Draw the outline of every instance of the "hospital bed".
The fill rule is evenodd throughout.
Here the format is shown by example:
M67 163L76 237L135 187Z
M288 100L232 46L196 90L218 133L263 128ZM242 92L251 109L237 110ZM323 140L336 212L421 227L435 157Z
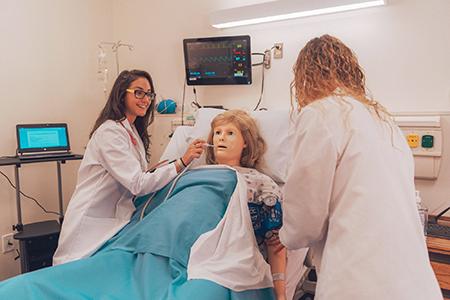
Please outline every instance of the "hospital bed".
M256 120L262 136L266 142L267 146L267 150L264 156L264 166L261 171L269 176L282 186L286 179L288 168L292 155L292 118L289 110L275 110L273 111L255 111L251 113L252 117ZM206 140L211 128L210 125L213 118L224 110L209 108L200 108L195 115L195 122L194 126L180 126L176 128L170 141L162 155L160 160L171 160L180 157L185 153L190 141L196 138L202 138ZM293 299L295 294L295 300L299 299L304 294L313 293L315 283L308 279L308 275L314 270L311 265L305 264L307 249L299 249L301 250L288 251L288 259L286 279L287 291L287 299ZM193 162L193 167L205 164L205 157L203 156Z

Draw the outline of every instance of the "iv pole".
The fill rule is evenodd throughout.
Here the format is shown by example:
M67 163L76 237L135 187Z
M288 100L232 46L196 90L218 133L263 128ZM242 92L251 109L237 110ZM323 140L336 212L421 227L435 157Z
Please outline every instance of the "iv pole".
M134 50L134 46L130 44L123 43L119 40L118 42L100 42L98 45L99 48L103 50L103 47L101 46L110 45L112 49L113 54L114 53L115 53L116 69L117 75L119 74L119 70L120 70L119 66L119 62L118 49L123 46L128 48L129 51L133 51Z

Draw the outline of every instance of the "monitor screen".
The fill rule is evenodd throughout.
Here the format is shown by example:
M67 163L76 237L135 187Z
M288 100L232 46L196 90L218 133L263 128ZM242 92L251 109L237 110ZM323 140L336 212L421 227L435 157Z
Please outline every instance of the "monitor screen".
M252 80L251 73L251 61L250 36L234 36L220 37L185 39L183 41L187 85L215 85L238 84L251 84Z
M19 152L33 152L38 151L61 150L69 150L69 144L67 128L67 124L24 124L22 125L17 125L17 139Z

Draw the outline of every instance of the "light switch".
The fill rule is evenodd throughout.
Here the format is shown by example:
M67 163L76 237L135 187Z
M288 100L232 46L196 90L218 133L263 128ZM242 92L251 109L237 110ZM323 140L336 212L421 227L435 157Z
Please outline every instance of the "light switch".
M410 148L417 148L419 145L419 135L415 134L408 134L407 137L407 141Z

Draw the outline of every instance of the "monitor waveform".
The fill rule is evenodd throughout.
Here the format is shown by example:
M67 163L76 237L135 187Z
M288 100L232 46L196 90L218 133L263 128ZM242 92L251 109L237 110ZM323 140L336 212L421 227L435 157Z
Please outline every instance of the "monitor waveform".
M207 64L212 63L231 63L233 60L233 58L229 56L202 56L204 57L199 57L195 58L196 63L204 64L207 63Z

